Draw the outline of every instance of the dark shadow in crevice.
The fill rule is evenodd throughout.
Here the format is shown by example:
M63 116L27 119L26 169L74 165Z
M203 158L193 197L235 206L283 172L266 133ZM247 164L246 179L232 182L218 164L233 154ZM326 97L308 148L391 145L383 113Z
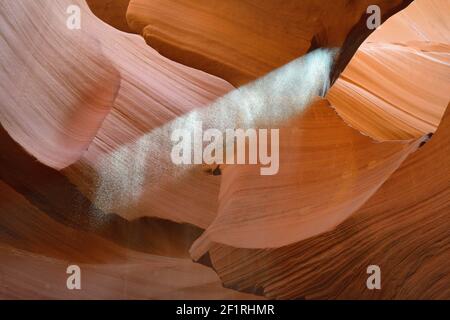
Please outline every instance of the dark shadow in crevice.
M367 14L362 15L359 21L352 29L343 43L341 50L336 60L330 75L330 87L332 86L349 63L360 46L369 36L374 30L367 28L367 20L371 14ZM400 5L382 13L381 18L382 23L383 23L392 16L404 9L411 4L413 0L403 0ZM320 46L319 39L313 39L310 46Z
M126 18L126 14L130 0L86 0L87 3L92 13L104 22L113 27L119 30L124 32L133 33L133 32L128 25Z
M137 251L163 256L189 258L188 251L192 243L199 237L203 230L190 224L181 224L158 218L145 217L129 221L113 213L106 214L97 208L63 175L58 171L44 165L39 162L12 139L4 128L0 126L0 178L7 184L23 196L33 205L46 214L52 219L71 228L92 233L111 241L120 246ZM14 219L13 215L10 219Z

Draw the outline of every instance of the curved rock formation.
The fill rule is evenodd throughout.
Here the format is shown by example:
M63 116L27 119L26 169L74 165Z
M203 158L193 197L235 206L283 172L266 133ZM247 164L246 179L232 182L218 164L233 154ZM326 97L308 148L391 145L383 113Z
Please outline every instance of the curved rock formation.
M262 247L267 248L272 244L289 237L289 232L283 232L272 238L273 232L292 207L304 205L292 194L314 192L312 188L301 189L302 183L277 201L267 201L276 197L273 189L266 190L267 184L255 183L259 177L255 173L240 180L239 174L224 172L224 211L203 237L207 239L193 245L192 253L197 256L207 251L208 262L218 273L226 286L237 290L262 294L269 298L286 299L298 298L345 299L448 299L450 292L446 284L449 280L450 224L448 217L450 202L448 159L449 151L450 109L448 103L449 82L448 57L448 41L439 36L449 29L443 16L449 11L444 10L449 3L445 1L424 2L417 1L399 16L394 17L378 31L363 45L341 77L326 96L336 105L337 112L354 127L379 140L411 139L436 130L443 112L447 110L438 129L429 143L421 142L418 150L411 154L364 204L336 228L320 235L306 236L304 240L273 249L242 249L257 241L266 244ZM380 266L383 273L383 290L368 291L365 285L367 277L366 267L373 264ZM401 25L411 27L411 21L417 21L415 32L406 35L406 41L402 43L400 34L395 35L396 43L382 43L389 32L388 26ZM331 196L324 188L324 195L315 196L316 204L308 208L312 218L304 221L296 230L301 231L304 225L311 225L303 232L311 232L318 220L315 216L323 200ZM250 190L244 183L253 180L252 189L256 190L259 185L262 192L253 194L261 203L245 201L245 193ZM278 184L278 189L288 190L294 180L304 177L294 172ZM330 167L329 157L322 157L323 166L317 165L318 171L310 180L327 181L317 178L328 174L318 169ZM265 211L272 213L285 206L286 210L281 211L277 219L265 225L270 232L263 232L262 220L270 221L271 216L264 215ZM245 238L252 226L248 222L251 214L260 227L252 239ZM418 40L416 35L428 35L432 38ZM239 219L233 212L247 215L245 219ZM435 31L428 27L428 21L433 21ZM240 167L233 171L250 172ZM323 228L330 220L317 225ZM219 245L221 241L235 246ZM319 139L315 139L316 147L320 147ZM336 193L344 188L330 189ZM285 223L283 231L292 226ZM225 215L231 207L231 217ZM235 209L239 202L242 210ZM251 207L259 207L254 213ZM240 183L241 187L228 182ZM293 236L303 237L301 233ZM216 239L216 243L207 242Z
M1 274L0 298L5 299L37 299L171 299L254 299L258 297L223 288L216 274L209 268L193 263L189 259L169 257L162 255L146 254L121 247L99 237L53 222L26 201L23 197L1 183L2 201L7 197L10 207L1 206L5 216L0 223L12 237L19 237L23 240L13 246L5 245L9 240L2 236L0 248ZM83 282L82 291L69 291L66 286L66 268L72 264L78 264L82 270ZM22 224L10 227L12 220L6 221L6 215L20 215ZM46 241L41 237L47 237L49 241L46 245L38 241ZM54 242L55 238L60 240L57 247ZM23 213L33 213L35 217L30 216ZM27 238L32 240L23 241Z
M1 80L0 91L0 281L0 298L157 298L325 298L448 298L450 230L449 149L450 111L447 98L450 91L448 0L417 1L385 23L353 54L370 32L366 25L368 1L242 1L126 0L118 2L87 0L49 0L39 3L20 0L0 3ZM180 128L195 135L198 123L221 132L229 128L280 128L280 159L278 175L261 176L260 165L175 165L171 159L172 133ZM66 290L66 267L72 263L81 266L85 280L82 291ZM366 289L367 266L373 264L382 267L383 291ZM377 1L384 21L411 1ZM81 29L71 29L66 26L69 5L80 6ZM141 34L145 38L115 30L111 27ZM228 153L231 148L225 143L220 151Z
M287 245L333 229L348 217L370 198L411 152L417 149L421 141L403 141L387 143L376 143L345 124L329 106L326 99L315 103L287 127L280 129L280 171L275 175L260 175L259 165L235 165L227 166L223 169L218 212L215 219L202 236L192 247L191 252L195 258L200 257L213 241L240 248L272 248Z
M47 16L40 3L1 3L2 34L1 57L3 69L1 90L2 104L0 111L0 119L3 126L22 146L40 161L52 167L60 169L76 161L87 148L110 111L120 83L120 74L112 63L106 58L98 41L82 30L74 32L66 28L65 7L60 7L60 15ZM21 12L20 18L22 28L15 28L12 20L16 15ZM55 39L49 39L48 36L57 26L60 32ZM37 25L33 24L35 19L41 22ZM56 42L61 49L55 51ZM90 67L79 68L86 65Z
M214 245L208 253L213 266L226 286L241 291L258 292L270 298L286 299L293 298L362 299L449 299L450 292L447 284L450 279L449 267L450 249L450 223L448 213L450 209L450 172L447 167L450 160L450 104L440 126L431 140L407 159L369 200L347 220L332 231L281 248L266 250L250 250ZM383 290L366 290L366 267L374 264L380 266L383 273Z
M329 2L292 0L280 2L269 0L258 1L250 0L207 1L201 0L156 0L131 0L127 13L128 24L134 32L142 34L148 44L169 58L218 76L235 85L241 85L262 76L271 71L318 47L341 47L348 37L352 38L351 56L369 32L364 19L368 5L379 5L381 12L388 17L402 8L411 1L400 0L390 1L335 1Z
M231 92L206 107L194 110L147 133L104 156L99 161L91 160L92 154L89 150L84 158L92 163L98 178L98 184L90 186L95 205L107 212L115 212L128 219L144 216L154 216L179 222L186 222L204 228L208 227L217 213L220 177L205 173L205 166L185 165L175 165L171 160L172 133L179 129L194 135L197 127L212 128L224 132L229 128L255 128L279 125L302 112L318 94L323 91L324 83L327 83L334 55L334 50L316 50L249 84ZM77 169L83 171L82 162L66 170L72 180L81 186L80 177L74 174ZM303 75L308 75L310 80L306 82L302 81ZM280 108L272 108L274 104Z
M56 169L60 169L79 160L77 164L64 171L70 178L85 194L94 198L97 186L97 175L95 171L103 163L102 158L111 156L115 166L106 168L106 174L111 173L111 168L124 166L124 170L119 172L128 184L123 188L132 188L140 184L139 174L146 174L138 170L128 172L135 176L130 179L128 175L127 158L121 158L122 153L116 151L129 143L134 144L140 137L190 110L204 106L232 89L231 85L222 80L167 60L148 47L139 36L125 34L112 30L93 16L83 2L79 2L82 16L82 27L79 31L66 29L66 8L74 2L61 1L52 5L54 18L48 19L56 43L61 36L70 44L80 45L79 38L88 39L81 42L86 52L95 52L96 47L104 53L98 58L104 64L111 64L117 71L117 78L95 80L97 85L108 85L110 80L117 80L107 88L116 90L102 116L101 129L99 123L92 130L92 136L79 142L81 133L92 127L88 125L96 119L83 109L89 110L101 107L96 105L74 105L72 100L78 98L77 89L70 86L71 73L58 73L58 81L52 85L56 88L63 87L74 95L65 101L67 108L63 105L38 103L41 100L58 101L62 98L58 91L44 91L36 93L38 100L20 99L22 86L17 86L5 93L5 99L10 95L17 100L17 104L7 103L0 111L5 129L29 152L40 161ZM204 173L199 177L195 175L193 183L207 184L196 195L193 191L185 199L193 202L203 201L206 213L214 212L216 204L204 199L204 190L210 190L212 199L218 194L219 186L217 179L209 179L205 182ZM5 21L12 19L15 9L23 13L23 30L31 29L34 14L43 14L43 7L39 5L32 6L18 1L15 5L5 3ZM95 71L96 65L85 58L82 65L77 59L70 66L80 73L86 68ZM11 31L8 46L25 46L25 36ZM46 86L47 79L24 78L24 86ZM146 150L145 145L138 145L134 151L139 151L143 161L151 152L160 154L159 150ZM12 53L9 59L4 61L6 67L13 73L13 66L20 63ZM41 60L34 60L27 67L31 69L43 68ZM21 130L36 130L36 124L41 131L34 136L26 131L26 141ZM132 158L133 165L138 165L139 158L137 153L126 155ZM164 202L158 202L154 211L167 210ZM139 213L122 214L129 218L139 218ZM79 96L90 94L97 98L91 91L80 91ZM81 90L90 82L78 81ZM153 136L156 143L167 136L161 137L157 134ZM186 202L182 203L178 202L178 208L189 207ZM102 74L104 68L99 67L95 74ZM140 196L139 191L133 188L130 192ZM67 149L72 153L70 158L63 152ZM50 131L56 126L62 133ZM42 20L42 28L46 28L45 20ZM48 50L54 50L54 46L47 46ZM72 146L78 142L77 149ZM103 94L109 90L100 90ZM58 145L51 139L57 139ZM96 44L93 49L89 44ZM87 122L85 117L92 117ZM191 181L187 181L186 186L190 185ZM91 75L86 74L87 81ZM44 52L48 57L53 55ZM67 138L62 139L57 134Z
M385 43L367 43L358 51L351 63L330 91L327 97L342 117L353 127L381 141L386 140L411 139L435 131L444 112L450 90L450 49L448 45L431 44L425 43L413 46ZM428 78L427 73L433 70L433 77Z
M430 1L416 1L406 9L388 21L368 38L358 51L351 62L329 92L327 97L345 121L353 127L378 140L391 140L417 138L422 135L435 131L448 103L450 88L450 27L447 16L450 8L449 1L434 0Z
M108 24L122 31L127 32L131 32L126 20L126 14L130 0L85 0L94 14Z

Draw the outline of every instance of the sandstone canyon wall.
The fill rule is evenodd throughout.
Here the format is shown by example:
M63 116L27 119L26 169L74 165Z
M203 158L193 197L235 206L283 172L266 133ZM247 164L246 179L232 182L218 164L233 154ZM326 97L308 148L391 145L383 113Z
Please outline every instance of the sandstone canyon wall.
M450 0L305 1L101 0L0 1L0 123L0 299L374 299L450 299L450 139ZM180 128L193 132L198 121L221 132L228 128L279 128L279 173L261 176L261 165L217 164L175 165L170 159L171 133ZM83 291L66 289L66 267L77 263L83 271ZM379 264L383 273L383 290L366 289L366 267ZM366 25L368 5L379 6L383 24L373 32ZM81 29L67 28L68 6L80 7Z

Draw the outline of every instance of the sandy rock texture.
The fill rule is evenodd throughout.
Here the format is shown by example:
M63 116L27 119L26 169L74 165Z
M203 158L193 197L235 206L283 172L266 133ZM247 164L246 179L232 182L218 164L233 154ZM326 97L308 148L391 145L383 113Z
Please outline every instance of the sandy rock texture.
M450 254L450 149L450 46L450 0L305 1L97 0L0 1L0 295L0 299L31 299L266 299L449 299ZM179 128L194 133L198 122L222 132L229 128L279 128L279 169L276 175L261 175L261 165L222 164L217 175L215 164L175 165L171 159L172 133ZM66 290L67 266L77 264L83 272L83 291ZM382 269L382 290L368 290L366 267L377 264ZM368 4L379 5L383 24L372 33L366 26ZM81 29L66 27L71 4L80 8Z
M216 75L235 85L240 85L258 78L308 52L319 47L341 47L346 40L352 38L352 45L358 46L359 35L367 36L367 26L359 21L364 16L369 5L379 5L384 15L392 15L411 1L351 1L341 0L324 3L313 0L303 1L291 0L280 2L269 0L258 1L250 0L209 1L205 0L156 0L131 0L126 14L128 24L134 32L142 34L148 44L169 58Z

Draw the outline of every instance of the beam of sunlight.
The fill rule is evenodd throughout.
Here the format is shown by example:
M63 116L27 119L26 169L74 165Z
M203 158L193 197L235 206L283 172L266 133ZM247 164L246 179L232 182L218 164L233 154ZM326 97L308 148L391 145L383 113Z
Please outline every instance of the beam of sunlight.
M118 210L138 205L139 200L143 197L160 183L174 181L190 171L194 165L176 165L172 163L170 155L173 144L170 138L173 130L181 129L193 132L195 126L198 121L202 121L204 129L215 128L223 132L227 129L239 128L243 129L252 128L272 128L279 125L302 112L317 96L324 95L329 85L329 75L338 49L317 49L297 59L253 82L234 90L206 107L196 109L142 136L136 141L122 146L112 153L104 157L96 166L98 181L94 202L97 207L105 211Z

